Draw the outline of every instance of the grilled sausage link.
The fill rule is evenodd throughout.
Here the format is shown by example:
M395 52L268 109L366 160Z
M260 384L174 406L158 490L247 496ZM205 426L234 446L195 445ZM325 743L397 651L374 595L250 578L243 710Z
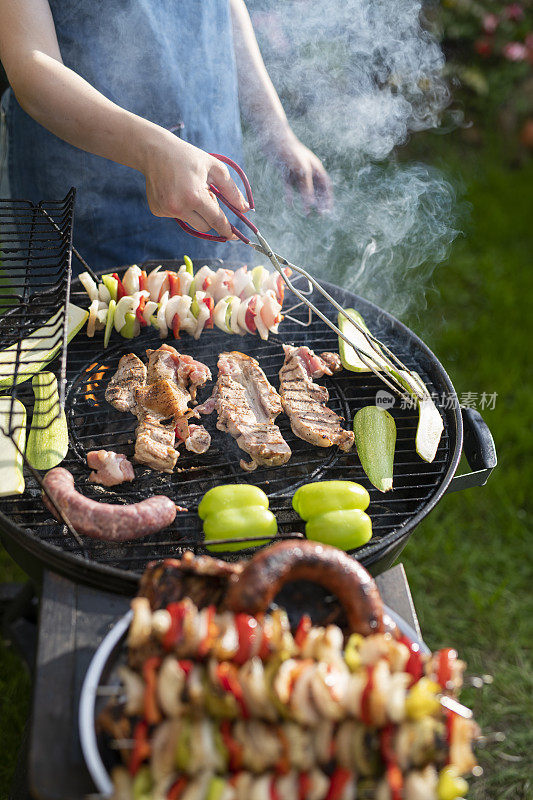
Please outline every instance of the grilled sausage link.
M49 471L43 481L44 491L42 498L45 505L57 519L61 520L55 507L65 515L69 522L77 532L98 539L114 542L121 542L139 538L156 532L170 525L175 519L177 510L175 504L166 496L158 495L135 504L125 505L115 505L97 502L86 497L77 491L74 486L74 478L68 470L58 467Z
M231 577L225 605L232 611L254 614L266 611L286 581L307 580L320 584L337 596L346 613L351 631L365 635L386 630L381 599L374 580L362 565L337 548L308 541L294 542L279 542L256 554L245 567L241 574Z

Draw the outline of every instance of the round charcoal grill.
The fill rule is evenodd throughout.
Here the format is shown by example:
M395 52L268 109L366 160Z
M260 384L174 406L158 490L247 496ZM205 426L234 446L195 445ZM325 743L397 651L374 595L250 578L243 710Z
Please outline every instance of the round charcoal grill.
M463 415L448 375L429 348L403 324L373 304L341 288L325 283L325 287L341 305L358 309L374 334L395 352L408 367L418 372L439 401L444 430L434 462L428 465L414 451L418 410L402 408L399 398L389 410L396 420L397 432L393 491L382 494L368 482L354 449L349 453L313 446L292 435L288 419L283 413L276 420L293 453L289 462L281 467L257 468L251 475L238 466L243 454L230 436L216 430L216 412L201 420L212 436L212 447L203 455L189 453L182 445L175 473L168 475L137 466L135 481L109 489L88 483L87 451L104 448L133 456L135 417L118 412L104 400L105 389L123 354L133 351L142 358L147 348L157 348L161 342L155 329L145 329L136 340L122 340L115 334L104 351L101 332L91 339L82 332L68 346L66 410L71 446L63 465L74 474L77 489L92 498L106 502L132 503L156 494L165 494L189 511L179 513L172 527L144 539L117 545L82 537L82 547L63 525L55 523L41 502L39 486L29 473L24 495L0 500L0 527L6 548L28 573L36 575L44 565L78 580L115 591L132 592L148 560L179 556L186 547L203 551L201 523L195 511L204 492L222 482L250 482L261 487L268 495L282 533L303 530L303 523L292 510L291 499L295 490L305 482L328 479L349 479L362 483L370 491L373 538L354 553L375 575L391 564L420 520L427 515L449 487L460 459L463 443L463 416L468 424L468 461L477 471L461 478L457 488L484 483L496 459L490 432L476 411ZM316 317L308 328L285 319L278 334L264 342L257 336L230 336L216 329L206 330L198 341L186 335L178 342L166 341L208 365L216 381L218 353L237 349L256 358L275 388L279 386L278 374L283 362L282 342L308 346L317 352L338 349L337 336ZM329 407L344 417L348 428L357 410L375 402L376 392L387 388L374 374L343 371L323 381L330 392ZM71 301L86 306L87 297L75 281ZM331 307L315 293L314 302L331 317ZM228 558L242 558L254 550L223 554ZM211 393L212 383L199 392L200 402ZM164 267L176 269L180 262L166 261ZM31 407L31 387L25 404ZM148 270L160 262L146 264Z

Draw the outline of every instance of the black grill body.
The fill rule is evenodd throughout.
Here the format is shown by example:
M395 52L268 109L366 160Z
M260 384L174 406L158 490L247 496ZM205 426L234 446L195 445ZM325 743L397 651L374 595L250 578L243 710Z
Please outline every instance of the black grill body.
M203 552L201 523L195 511L204 492L220 483L248 481L260 486L268 495L282 533L303 530L304 524L292 510L291 499L296 489L306 482L325 479L349 479L362 483L370 491L373 538L353 554L376 575L390 566L415 528L443 496L454 474L461 454L463 435L461 411L451 380L433 353L413 332L378 306L327 282L325 287L341 305L358 309L373 333L394 351L408 367L417 371L437 398L445 429L433 464L426 464L414 451L418 413L416 409L401 408L399 398L390 410L398 426L393 491L383 495L368 482L355 451L343 453L336 448L318 448L293 436L287 416L280 415L277 421L294 454L284 467L260 468L248 475L238 463L243 454L229 435L216 430L216 412L201 419L213 437L211 449L204 455L191 454L183 448L172 476L136 466L136 480L110 489L88 483L87 451L104 448L133 456L135 419L131 414L122 414L105 402L104 391L123 354L133 352L143 358L146 349L158 347L161 341L156 330L146 328L136 340L124 340L114 333L108 349L104 351L101 332L89 340L83 330L68 346L66 407L71 447L63 465L73 473L77 488L89 497L107 502L131 503L161 492L189 510L178 515L172 527L142 540L115 545L83 537L82 549L64 525L54 522L41 502L39 484L28 474L25 495L0 500L0 526L6 548L28 573L38 577L44 565L77 580L118 592L132 592L146 563L156 558L179 557L185 547ZM208 365L216 381L218 353L237 349L256 358L275 388L279 386L278 373L283 361L282 343L311 346L316 352L338 349L337 336L316 317L307 329L285 319L277 335L264 342L257 336L228 336L217 329L205 331L197 342L186 334L176 343L170 337L166 341ZM376 392L387 387L373 374L344 371L322 381L329 388L331 408L344 417L349 428L357 409L375 402ZM71 302L87 307L87 296L75 284ZM314 301L329 316L331 309L323 299L314 297ZM253 550L225 554L226 558L241 558ZM213 384L208 384L199 395L200 402L209 395ZM165 267L175 269L180 262L162 262Z

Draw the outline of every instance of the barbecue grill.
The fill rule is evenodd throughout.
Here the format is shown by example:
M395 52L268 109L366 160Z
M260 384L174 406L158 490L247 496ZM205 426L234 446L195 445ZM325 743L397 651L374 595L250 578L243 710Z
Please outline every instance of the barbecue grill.
M108 349L104 350L101 333L89 339L83 331L69 344L66 374L65 409L69 425L70 448L63 465L74 474L77 488L92 499L128 504L155 494L166 494L189 511L180 513L171 527L153 536L120 545L73 536L66 526L56 522L41 503L38 476L28 471L24 495L0 499L0 531L6 549L30 575L39 578L44 566L73 579L117 592L132 592L146 563L156 558L179 557L185 548L203 551L201 524L195 509L204 492L222 482L249 481L261 487L268 495L282 534L301 530L302 523L292 510L291 499L296 488L311 480L350 479L364 484L370 492L373 539L355 554L376 575L392 563L419 522L429 513L446 491L484 484L497 460L491 434L477 411L461 409L450 379L433 353L414 333L384 310L344 289L325 283L325 287L343 307L356 307L372 332L398 355L408 368L418 372L435 398L444 422L444 430L435 460L429 465L417 456L414 443L418 417L417 409L402 408L399 399L388 409L395 419L398 430L394 471L394 490L384 496L368 482L355 452L343 453L335 448L318 448L295 437L284 414L277 421L294 454L284 467L259 468L249 476L238 464L242 454L230 436L215 430L215 415L203 419L214 439L210 450L202 456L182 451L174 474L168 475L137 467L135 481L111 489L87 483L86 453L93 449L105 448L133 456L135 417L120 413L105 402L104 391L122 355L131 351L140 356L161 343L156 330L148 328L134 340L123 340L114 334ZM275 387L283 360L282 343L307 345L318 352L338 349L337 337L316 317L307 328L285 319L278 333L265 342L257 336L232 337L217 330L205 331L198 341L185 335L177 347L208 365L215 377L218 353L235 348L256 358ZM358 409L375 401L376 393L385 387L374 374L343 372L325 380L330 393L330 407L345 418L347 427ZM88 298L77 280L72 282L71 301L86 308ZM453 477L464 447L465 455L474 471L465 476ZM31 390L26 383L18 391L29 411L32 405ZM181 262L169 261L145 263L147 271L161 262L164 268L175 269ZM225 554L226 558L244 557L253 550ZM316 298L317 306L328 314L326 300ZM204 400L210 390L208 386L198 398ZM210 262L215 269L222 262Z

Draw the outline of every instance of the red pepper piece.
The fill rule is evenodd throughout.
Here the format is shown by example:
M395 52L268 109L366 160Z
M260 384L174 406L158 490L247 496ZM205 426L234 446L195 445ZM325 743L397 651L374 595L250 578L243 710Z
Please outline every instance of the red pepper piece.
M410 686L414 685L424 674L424 670L422 658L420 652L419 644L413 643L407 636L401 636L398 640L407 646L410 652L410 656L404 669L405 672L411 675L412 679Z
M393 725L389 725L382 730L380 740L382 756L386 766L386 773L391 795L391 800L402 800L403 776L398 764L393 744L393 739L396 728Z
M202 289L203 291L207 291L212 281L211 277L207 276L204 280L202 285Z
M146 298L142 295L139 301L139 304L136 310L136 316L139 322L142 327L149 325L144 318L143 314L146 303Z
M173 271L168 271L167 274L169 282L169 296L171 297L176 296L180 294L180 279L177 273Z
M336 768L331 777L330 786L325 800L340 800L347 785L353 777L352 773L348 770L343 768Z
M218 629L215 622L215 606L212 605L207 608L207 628L206 635L203 640L199 645L198 650L198 657L201 658L205 657L209 652L212 646L213 642L216 638L218 633Z
M244 698L243 692L237 677L237 671L234 665L227 662L222 662L216 667L217 676L222 687L226 691L232 694L235 698L244 718L249 718L249 713Z
M288 739L282 727L278 725L277 730L277 734L282 746L281 749L281 756L276 765L276 772L283 775L288 774L291 768L290 758L289 760L290 747Z
M451 746L453 735L453 730L456 714L452 711L448 709L443 709L445 715L446 725L446 739L448 746L448 751L447 764L451 763L450 762L451 751Z
M270 654L271 650L271 641L269 633L268 626L264 622L264 618L258 618L258 635L261 635L261 643L257 654L259 658L263 661L267 660Z
M146 660L143 665L143 675L145 683L144 700L144 719L151 725L157 724L161 721L162 717L160 710L157 703L156 693L157 687L157 671L161 663L161 658L154 656Z
M140 275L139 278L139 291L147 291L147 274L145 270L142 270Z
M221 722L220 729L223 741L229 755L229 768L231 772L237 772L242 769L243 759L243 747L232 737L230 720L225 720Z
M305 642L312 625L311 619L308 614L304 614L301 618L299 622L295 633L294 640L297 646L301 648Z
M307 800L309 794L311 790L311 779L309 773L300 773L298 779L298 800Z
M276 784L276 779L274 776L271 780L270 785L270 800L281 800L281 798L278 790Z
M181 322L178 314L175 314L172 320L172 327L173 335L175 339L180 339L180 332L179 334Z
M457 659L458 655L456 650L452 648L445 648L445 649L440 650L438 660L437 681L443 689L447 689L448 684L451 680L452 676L453 665Z
M254 296L249 303L245 313L245 325L251 333L255 333L257 329L255 321L255 311L257 303L255 296Z
M244 613L237 613L235 616L235 623L237 631L239 644L237 652L233 660L238 664L242 665L251 657L257 637L261 633L256 618Z
M167 794L167 800L179 800L179 799L188 785L188 780L184 777L180 777L170 788Z
M283 305L285 288L285 284L281 276L278 276L276 282L276 297L280 305Z
M143 762L150 756L151 750L150 744L148 740L148 723L143 720L138 723L135 727L133 737L134 741L134 745L128 767L130 774L135 776Z
M372 717L370 703L371 697L371 693L374 687L374 666L367 666L367 681L361 696L361 719L364 724L370 726L372 723Z
M184 604L180 602L170 603L166 609L170 615L171 619L170 627L164 635L162 641L163 646L166 650L170 650L178 643L181 638L183 630L183 625L185 614L185 608Z
M186 677L189 675L193 667L193 662L190 660L181 660L178 662L180 667L185 673Z
M210 313L209 319L207 321L205 327L212 330L214 323L213 319L214 315L214 299L211 297L205 297L202 302L207 306Z
M123 297L127 294L120 278L116 272L112 274L112 277L116 279L117 283L117 302Z

